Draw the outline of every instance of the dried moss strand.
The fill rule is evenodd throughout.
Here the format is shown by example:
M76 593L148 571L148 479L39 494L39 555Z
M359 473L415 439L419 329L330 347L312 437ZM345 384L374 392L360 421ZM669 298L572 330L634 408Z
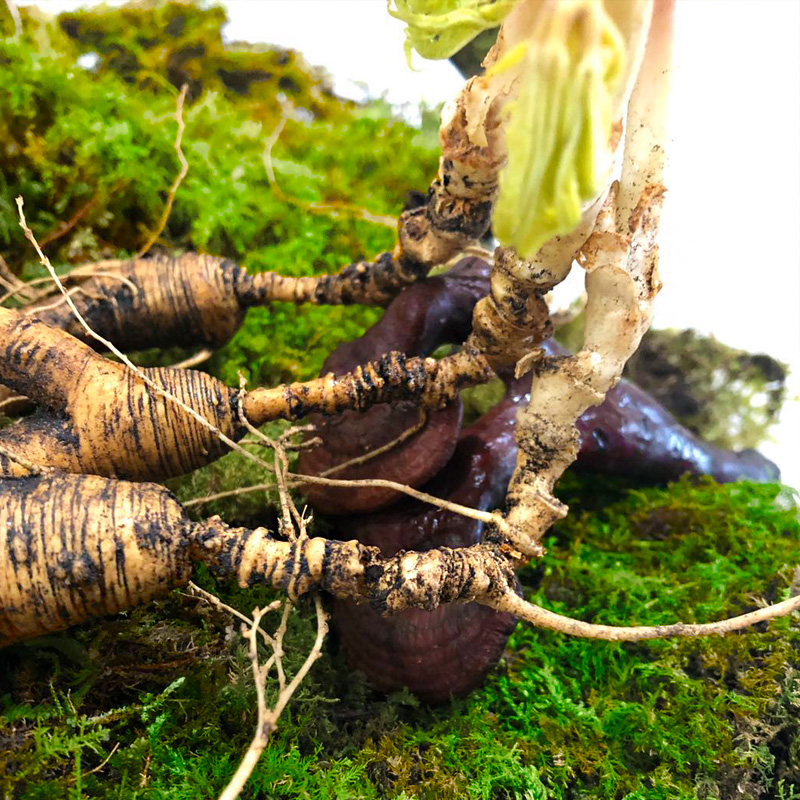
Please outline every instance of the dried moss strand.
M335 479L292 473L288 473L289 486L293 487L305 484L314 484L340 487L345 488L368 487L376 487L390 489L401 493L414 499L483 523L489 525L507 537L512 532L502 515L498 512L489 512L469 507L436 497L403 484L394 481L381 479Z
M138 258L147 253L164 230L170 215L176 194L189 169L189 164L182 150L182 141L185 128L185 123L183 117L183 107L189 87L188 83L183 83L176 102L176 109L175 118L178 125L174 147L180 163L180 170L169 190L166 203L159 221L154 231L149 235L147 240L137 254Z

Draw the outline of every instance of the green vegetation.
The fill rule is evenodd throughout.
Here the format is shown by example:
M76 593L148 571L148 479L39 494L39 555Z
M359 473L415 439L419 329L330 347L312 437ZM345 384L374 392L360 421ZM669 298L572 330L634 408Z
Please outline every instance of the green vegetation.
M440 709L427 708L405 692L383 699L347 670L333 637L283 716L243 798L484 798L578 800L798 800L800 793L800 628L789 618L721 639L615 644L579 640L519 626L504 659L480 691ZM218 64L240 58L220 46L221 11L171 3L137 10L137 27L108 11L78 16L80 43L64 35L74 27L27 18L23 42L0 41L6 79L0 99L0 251L17 271L38 275L16 225L12 198L23 193L30 224L42 237L78 215L76 223L46 247L51 258L63 267L90 258L134 252L155 227L179 165L173 148L176 87L170 83L170 54L191 46L190 35L202 38L208 54L186 62L199 86L185 110L184 151L191 164L159 247L213 251L247 264L297 274L330 270L393 245L390 230L343 217L313 215L273 194L262 164L263 147L278 118L277 83L261 80L244 95L215 81ZM250 666L235 622L198 599L176 593L143 609L0 652L0 796L12 798L89 798L194 800L215 797L230 778L255 729L255 701ZM653 624L672 620L709 621L786 597L800 559L800 521L790 495L778 487L683 481L667 488L635 489L612 480L566 475L557 490L574 512L550 533L547 556L521 574L525 594L555 610L596 622ZM406 189L423 189L436 168L436 152L422 145L419 132L391 118L382 105L356 109L325 94L294 53L288 56L298 90L290 100L310 114L288 123L273 153L283 191L306 200L343 200L382 214L397 214ZM213 372L235 385L240 368L256 383L311 376L336 342L358 335L379 311L275 307L250 313L244 329L210 362ZM173 486L182 499L266 480L242 459L232 455ZM203 507L233 522L270 524L274 514L265 495L255 494ZM307 654L314 636L311 608L301 607L286 637L287 667L291 673ZM265 591L241 591L200 574L196 581L245 613L271 599ZM92 48L103 57L95 73L75 66L75 56ZM247 50L244 70L262 69L247 59L277 57Z
M786 366L765 354L752 354L729 347L708 336L703 336L694 331L659 330L650 332L645 336L640 349L626 367L626 375L671 408L686 426L718 445L727 448L754 448L767 437L770 426L777 420L785 395Z
M624 375L651 394L685 426L711 443L727 449L755 448L767 438L771 427L777 419L785 397L786 366L767 354L753 354L727 346L714 338L691 330L650 329L644 336L639 348L626 365ZM584 316L582 312L556 331L556 339L573 351L579 348L583 339Z
M24 196L28 220L54 263L72 263L136 252L157 227L168 191L180 168L174 146L176 98L185 75L171 73L163 52L186 50L189 34L207 36L208 62L200 54L182 63L204 79L185 111L183 149L190 166L158 245L171 250L191 249L228 257L254 270L277 269L291 276L336 271L350 261L372 256L394 245L394 234L387 228L342 215L315 214L274 194L263 163L265 147L281 116L280 93L295 109L273 150L274 170L283 192L302 201L346 202L379 214L398 215L408 190L425 188L436 168L437 152L421 143L420 132L386 115L335 101L324 93L322 79L292 77L299 91L287 94L278 80L250 82L251 91L243 95L212 79L226 57L230 62L227 75L237 74L232 63L244 58L243 74L252 75L255 58L266 67L277 59L296 72L302 69L302 58L286 51L219 53L222 11L171 2L137 14L146 16L134 27L121 26L116 13L86 13L62 18L63 28L76 29L95 49L129 52L116 41L126 29L131 52L122 62L130 64L134 52L144 65L132 73L145 88L138 88L117 60L108 56L94 73L78 67L74 58L83 50L54 22L27 20L24 41L0 40L0 58L7 80L0 98L0 247L10 266L18 271L32 258L16 222L14 197ZM326 354L340 341L355 337L376 319L376 310L353 308L297 308L277 304L270 309L255 310L235 340L215 357L211 371L235 385L240 369L256 384L311 377L317 373ZM185 18L181 35L172 42L170 19ZM151 28L161 31L161 39L138 34ZM160 74L159 80L140 77Z

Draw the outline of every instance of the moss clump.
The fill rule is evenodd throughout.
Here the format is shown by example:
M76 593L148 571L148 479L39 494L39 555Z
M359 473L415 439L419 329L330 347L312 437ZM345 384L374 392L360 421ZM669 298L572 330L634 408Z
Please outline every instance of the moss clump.
M334 118L346 116L352 105L335 98L323 70L310 68L298 52L276 47L253 46L242 42L226 48L220 32L227 19L222 6L200 7L188 1L129 5L112 14L107 9L85 10L59 15L58 26L68 38L63 49L76 57L93 53L99 60L95 68L98 73L111 72L142 89L157 91L166 82L177 88L188 82L190 99L198 98L203 92L221 92L227 101L243 99L257 107L262 121L275 121L281 112L275 96L280 92L297 108L304 109L316 118Z
M167 16L181 13L187 20L173 48L185 48L189 39L205 42L206 56L197 60L204 79L184 112L186 127L182 146L190 167L158 245L172 250L193 249L231 258L253 270L275 269L292 276L337 271L346 263L393 247L395 234L388 229L343 215L312 214L273 191L263 164L264 146L278 119L280 82L266 81L245 96L225 89L214 79L221 57L238 58L242 51L222 48L220 30L225 18L220 10L173 4L126 8L122 17L109 9L59 18L58 23L26 18L26 34L20 42L0 40L0 56L9 89L0 95L0 246L12 268L39 275L15 219L14 196L25 197L27 218L54 263L124 255L140 248L158 224L168 190L180 167L174 150L176 89L168 81L170 46L151 44L150 29L169 39ZM437 155L412 128L392 118L385 110L361 109L329 97L316 115L290 119L273 150L274 169L282 191L304 202L345 202L379 214L398 215L407 190L425 187L436 168ZM235 339L215 357L209 369L235 385L239 369L255 384L307 378L317 373L326 354L340 341L357 336L378 317L375 309L276 306L253 311ZM65 27L103 51L132 53L148 67L130 74L116 67L112 56L95 72L80 68L75 59L80 49L63 33ZM275 49L260 55L267 60L286 51ZM302 83L310 94L314 78L308 74ZM294 67L300 71L303 60L292 54ZM129 26L126 15L135 15L138 24Z
M777 419L785 394L786 366L766 354L752 354L726 346L710 336L703 336L692 330L659 330L646 333L640 348L626 366L626 375L670 409L689 428L720 447L740 449L757 447L766 438L770 426Z
M687 428L713 444L728 449L757 448L768 436L770 427L776 421L785 397L786 366L766 354L754 354L733 348L693 330L658 329L646 332L638 349L625 366L624 375L650 394L667 409ZM580 313L556 332L558 341L573 351L580 349L583 340L584 314Z

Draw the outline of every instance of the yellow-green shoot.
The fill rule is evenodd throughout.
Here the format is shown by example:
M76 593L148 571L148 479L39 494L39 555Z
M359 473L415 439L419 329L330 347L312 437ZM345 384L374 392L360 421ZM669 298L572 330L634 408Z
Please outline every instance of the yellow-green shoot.
M409 62L412 49L427 59L444 59L454 54L481 32L499 25L518 0L387 0L389 13L407 24L405 48Z
M552 237L570 232L578 225L584 211L609 184L624 106L639 63L642 32L647 26L647 5L639 0L626 0L625 4L611 0L573 0L558 2L540 0L535 8L529 33L493 67L495 72L513 68L517 73L516 98L507 105L506 139L507 161L499 176L499 192L493 216L493 230L501 244L514 247L523 258L532 259L542 245Z

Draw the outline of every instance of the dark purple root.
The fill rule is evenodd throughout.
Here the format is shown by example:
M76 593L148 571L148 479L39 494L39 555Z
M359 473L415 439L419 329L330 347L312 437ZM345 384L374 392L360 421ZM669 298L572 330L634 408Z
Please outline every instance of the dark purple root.
M412 355L428 355L441 344L461 342L469 334L473 305L485 294L488 283L489 266L479 259L469 258L461 261L448 273L411 286L392 302L379 322L360 338L337 347L324 363L322 371L341 375L392 350ZM299 472L317 475L337 465L362 456L392 442L419 423L419 409L408 402L393 405L378 405L363 413L348 411L334 418L315 416L309 419L317 426L314 435L322 437L322 445L301 452ZM437 474L453 455L461 423L462 408L460 400L440 411L430 412L423 429L390 450L363 463L336 472L331 477L355 480L365 478L391 480L415 487L420 486ZM401 497L396 491L378 488L342 488L310 485L304 491L309 501L317 510L331 514L373 511L385 507Z
M431 612L413 610L382 618L368 606L335 600L331 609L350 667L363 671L374 688L387 692L406 687L426 702L440 703L465 694L482 684L488 672L497 664L516 622L515 617L475 604L445 605ZM510 404L504 409L492 411L463 431L449 465L425 486L425 491L474 508L489 509L501 503L514 466L513 421L515 410ZM384 512L349 517L339 525L339 534L380 548L384 556L392 556L400 550L426 550L436 547L465 547L481 541L483 523L407 498Z
M318 475L339 464L364 455L395 440L419 420L419 407L410 403L400 403L393 407L385 404L375 406L363 414L348 411L328 420L314 419L317 434L323 437L324 445L300 452L299 472ZM420 431L385 453L360 464L336 471L329 477L353 480L366 478L389 480L417 487L435 475L453 454L462 418L462 403L458 401L442 410L430 413L426 423ZM400 495L395 490L377 487L354 487L308 486L303 490L308 500L317 510L330 514L360 513L381 509L395 502Z
M579 469L636 478L643 481L661 483L676 480L685 473L710 476L720 484L742 479L758 482L770 482L780 479L780 471L774 463L754 450L735 452L719 448L705 442L678 422L664 407L645 392L626 380L621 380L607 395L603 403L586 411L577 424L581 437L581 448L576 464ZM567 350L551 340L545 343L545 348L550 355L569 355Z
M332 608L335 624L346 652L349 666L366 674L371 685L378 690L387 693L406 687L423 701L433 704L446 702L453 697L464 696L482 684L487 674L498 662L516 622L514 618L476 604L441 606L432 612L406 611L384 620L368 607L335 601Z

